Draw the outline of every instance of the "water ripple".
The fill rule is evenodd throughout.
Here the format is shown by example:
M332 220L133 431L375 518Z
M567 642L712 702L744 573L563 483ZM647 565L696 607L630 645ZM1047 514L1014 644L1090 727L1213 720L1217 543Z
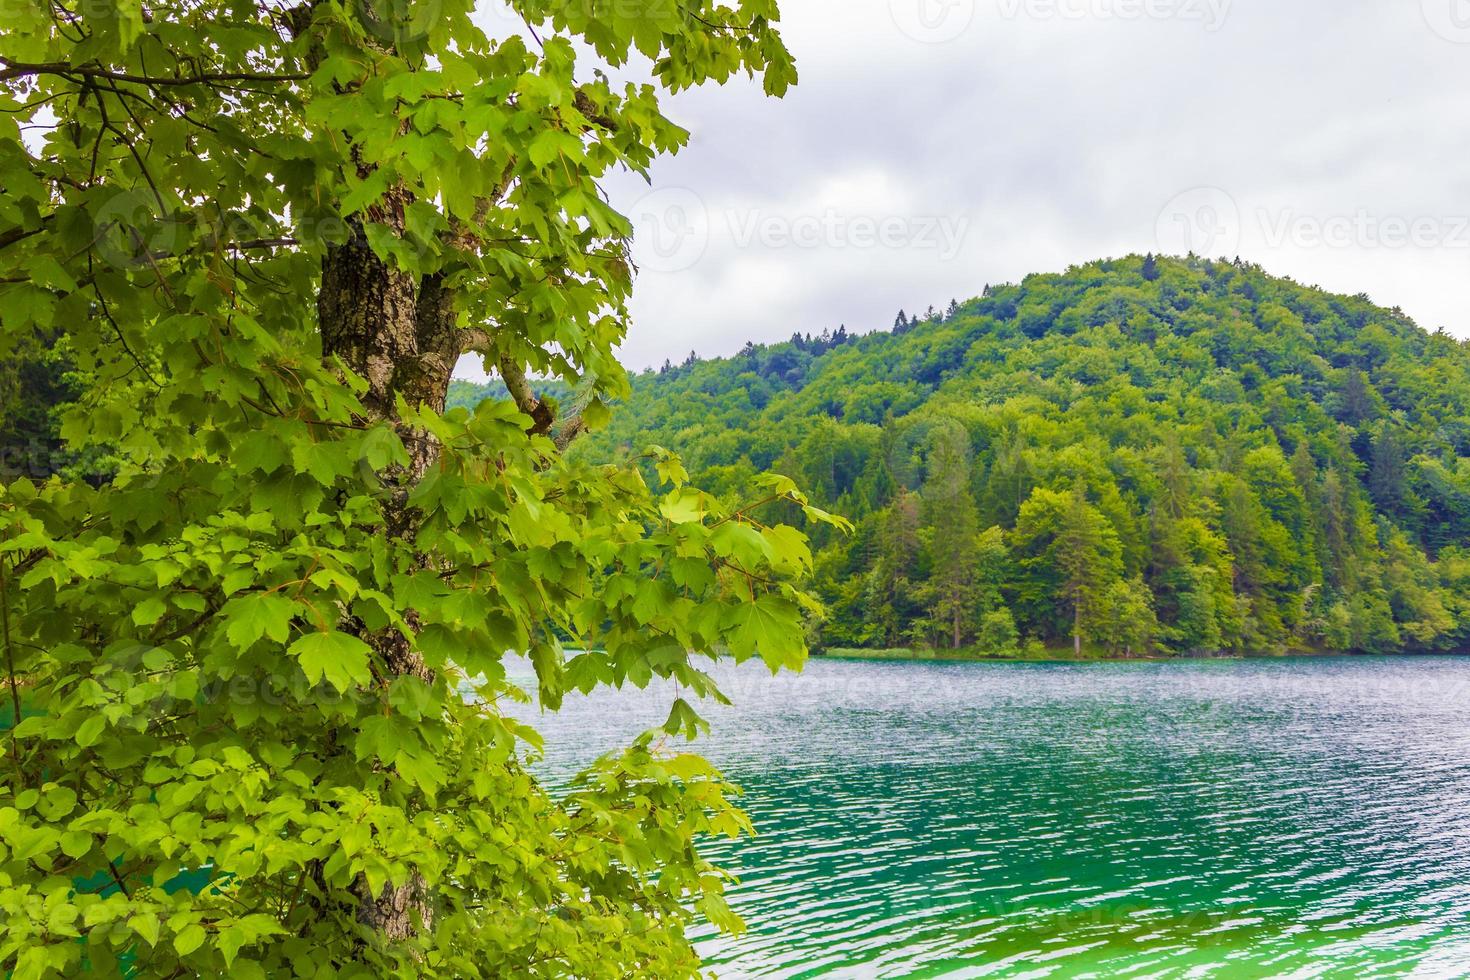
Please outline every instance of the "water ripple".
M1036 665L813 661L803 675L772 678L756 666L716 671L735 707L706 706L715 731L701 748L740 784L760 837L710 846L742 879L730 897L751 928L743 937L700 936L709 968L732 977L1450 977L1470 974L1470 660L1451 658L1332 658L1280 660ZM546 770L556 779L663 719L673 692L662 690L595 693L535 721L547 738Z

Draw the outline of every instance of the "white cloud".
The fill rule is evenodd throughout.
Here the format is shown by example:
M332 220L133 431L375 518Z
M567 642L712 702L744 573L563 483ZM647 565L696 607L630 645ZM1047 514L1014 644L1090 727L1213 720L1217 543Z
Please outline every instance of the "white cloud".
M768 100L748 81L670 98L668 113L694 133L688 150L655 166L654 189L681 188L705 209L707 239L692 260L673 270L646 267L637 284L624 360L635 369L697 350L704 356L731 353L748 340L770 341L846 323L851 330L887 326L900 306L911 310L975 295L988 283L1129 251L1159 250L1160 216L1168 203L1197 188L1218 188L1235 208L1240 254L1273 272L1401 307L1423 324L1470 337L1470 235L1454 235L1455 221L1470 214L1470 178L1463 173L1470 137L1458 105L1470 79L1470 33L1456 33L1453 0L1292 0L787 0L784 29L802 80L784 101ZM853 231L862 220L908 222L907 231L870 245ZM950 250L931 247L919 224L932 218L963 229ZM1417 221L1440 229L1403 246L1388 245L1380 232ZM630 208L650 190L638 180L618 180L612 188L614 202ZM1311 239L1312 224L1339 229L1350 218L1356 230L1327 244Z

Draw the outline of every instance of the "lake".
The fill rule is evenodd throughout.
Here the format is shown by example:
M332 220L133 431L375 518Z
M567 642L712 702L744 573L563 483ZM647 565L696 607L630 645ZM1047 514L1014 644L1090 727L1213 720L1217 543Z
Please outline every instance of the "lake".
M757 664L716 669L735 707L704 706L714 734L694 744L747 791L743 801L761 836L711 848L742 878L729 897L750 927L740 938L699 935L709 968L728 977L1470 976L1470 659L1337 657L1074 664L868 662L813 659L803 674L773 677ZM568 698L564 712L535 719L549 742L545 768L555 778L663 720L673 694L667 688Z

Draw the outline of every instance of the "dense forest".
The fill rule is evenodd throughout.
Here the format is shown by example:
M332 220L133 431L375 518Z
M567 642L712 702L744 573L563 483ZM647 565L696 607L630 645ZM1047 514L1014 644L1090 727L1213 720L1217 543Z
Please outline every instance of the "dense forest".
M607 428L580 444L577 452L602 457L658 444L680 452L697 484L731 495L768 467L794 478L820 503L853 519L854 534L810 527L827 618L812 625L814 641L829 647L973 647L999 653L1076 643L1089 652L1123 654L1306 649L1385 651L1460 649L1470 631L1470 352L1449 335L1425 332L1398 311L1303 286L1240 263L1134 256L988 288L980 298L914 317L900 313L892 329L855 336L842 329L643 373ZM451 397L472 402L479 392L460 384Z

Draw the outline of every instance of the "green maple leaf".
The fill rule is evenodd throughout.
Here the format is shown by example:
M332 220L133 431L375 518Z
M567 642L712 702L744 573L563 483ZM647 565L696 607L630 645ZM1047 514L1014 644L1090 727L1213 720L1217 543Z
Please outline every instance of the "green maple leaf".
M369 667L370 646L357 637L337 631L308 633L290 645L289 652L295 655L307 678L314 684L324 678L340 692L354 685L365 686L371 683L372 677Z
M298 610L298 603L276 593L253 593L230 600L224 607L221 614L226 622L226 635L231 644L242 650L248 648L264 636L279 644L285 641L289 635L290 622Z
M757 654L772 669L799 667L802 663L804 647L798 608L791 602L775 595L762 595L753 602L743 603L730 610L727 623L734 629L728 640L731 648L741 659Z

